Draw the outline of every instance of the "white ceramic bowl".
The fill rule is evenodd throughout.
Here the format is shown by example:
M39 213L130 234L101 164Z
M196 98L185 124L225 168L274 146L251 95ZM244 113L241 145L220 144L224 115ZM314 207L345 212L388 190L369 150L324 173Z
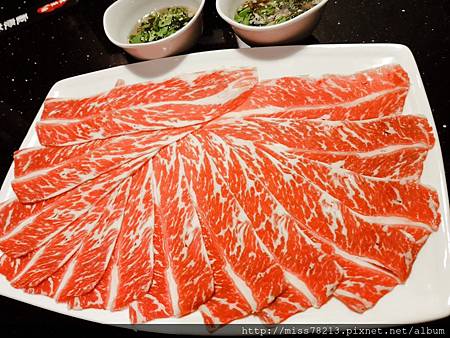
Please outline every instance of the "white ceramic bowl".
M266 45L279 44L297 41L310 35L318 23L320 19L323 10L328 0L323 0L311 9L300 15L286 22L275 25L258 27L241 24L234 20L234 16L238 7L245 1L243 0L216 0L216 8L219 14L224 20L230 24L232 28L239 37L246 42L255 45Z
M124 49L126 52L139 59L154 59L176 54L184 51L193 46L198 39L202 32L203 25L202 20L202 9L206 0L118 0L111 5L104 13L103 22L105 32L110 41L116 45ZM194 16L187 25L175 33L164 39L146 43L132 44L128 43L128 37L135 27L139 19L153 10L158 10L172 6L184 6L192 9L196 11Z

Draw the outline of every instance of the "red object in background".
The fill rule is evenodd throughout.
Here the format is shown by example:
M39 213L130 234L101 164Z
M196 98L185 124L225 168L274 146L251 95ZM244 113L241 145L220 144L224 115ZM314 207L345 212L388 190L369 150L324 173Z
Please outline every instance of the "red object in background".
M37 11L39 14L44 13L48 13L53 11L58 8L62 7L67 1L68 0L58 0L53 2L52 2L41 7L37 9Z

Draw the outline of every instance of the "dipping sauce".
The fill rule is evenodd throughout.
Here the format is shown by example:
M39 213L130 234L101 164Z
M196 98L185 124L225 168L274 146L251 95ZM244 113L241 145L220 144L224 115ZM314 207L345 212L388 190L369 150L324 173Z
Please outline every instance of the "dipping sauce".
M193 18L195 11L192 10L186 7L178 7L174 6L151 12L147 14L141 19L138 22L134 30L129 36L129 43L142 43L156 41L167 37L173 34L182 28Z
M237 10L234 19L239 23L251 26L263 26L274 25L282 23L292 19L312 8L322 0L246 0Z

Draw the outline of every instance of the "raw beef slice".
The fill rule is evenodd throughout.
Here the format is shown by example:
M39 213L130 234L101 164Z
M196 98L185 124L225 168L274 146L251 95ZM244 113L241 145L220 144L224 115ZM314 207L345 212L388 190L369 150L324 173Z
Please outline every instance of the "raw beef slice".
M66 145L84 142L95 139L101 139L146 130L148 131L184 127L191 125L200 124L222 115L234 109L245 100L257 81L255 69L251 68L243 68L232 71L219 71L208 74L196 74L189 80L188 87L165 87L161 85L166 93L157 101L158 95L149 95L149 91L144 91L141 95L134 93L127 105L117 108L110 104L105 112L89 114L78 119L51 120L45 119L37 124L37 131L40 142L44 145Z

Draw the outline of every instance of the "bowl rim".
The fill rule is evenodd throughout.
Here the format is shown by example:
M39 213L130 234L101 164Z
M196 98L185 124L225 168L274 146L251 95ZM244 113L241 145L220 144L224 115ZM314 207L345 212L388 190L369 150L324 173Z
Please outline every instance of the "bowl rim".
M117 0L108 7L105 11L103 15L103 25L104 31L109 40L114 44L122 48L136 48L150 46L154 46L160 43L165 42L172 40L176 38L184 32L197 21L197 20L202 13L206 0L199 0L201 1L199 6L191 20L183 27L171 35L162 39L154 41L141 43L133 43L135 44L127 43L123 43L118 41L111 36L108 30L106 22L106 18L110 11L114 8L120 3L128 1L126 0ZM179 1L182 2L182 0Z
M280 28L290 25L294 24L300 21L304 18L321 9L329 0L321 0L317 5L294 18L282 23L268 26L255 26L245 25L238 22L231 18L222 11L219 7L219 3L224 0L216 0L216 10L221 17L228 23L232 26L243 30L252 31L261 31L261 32L274 30Z

